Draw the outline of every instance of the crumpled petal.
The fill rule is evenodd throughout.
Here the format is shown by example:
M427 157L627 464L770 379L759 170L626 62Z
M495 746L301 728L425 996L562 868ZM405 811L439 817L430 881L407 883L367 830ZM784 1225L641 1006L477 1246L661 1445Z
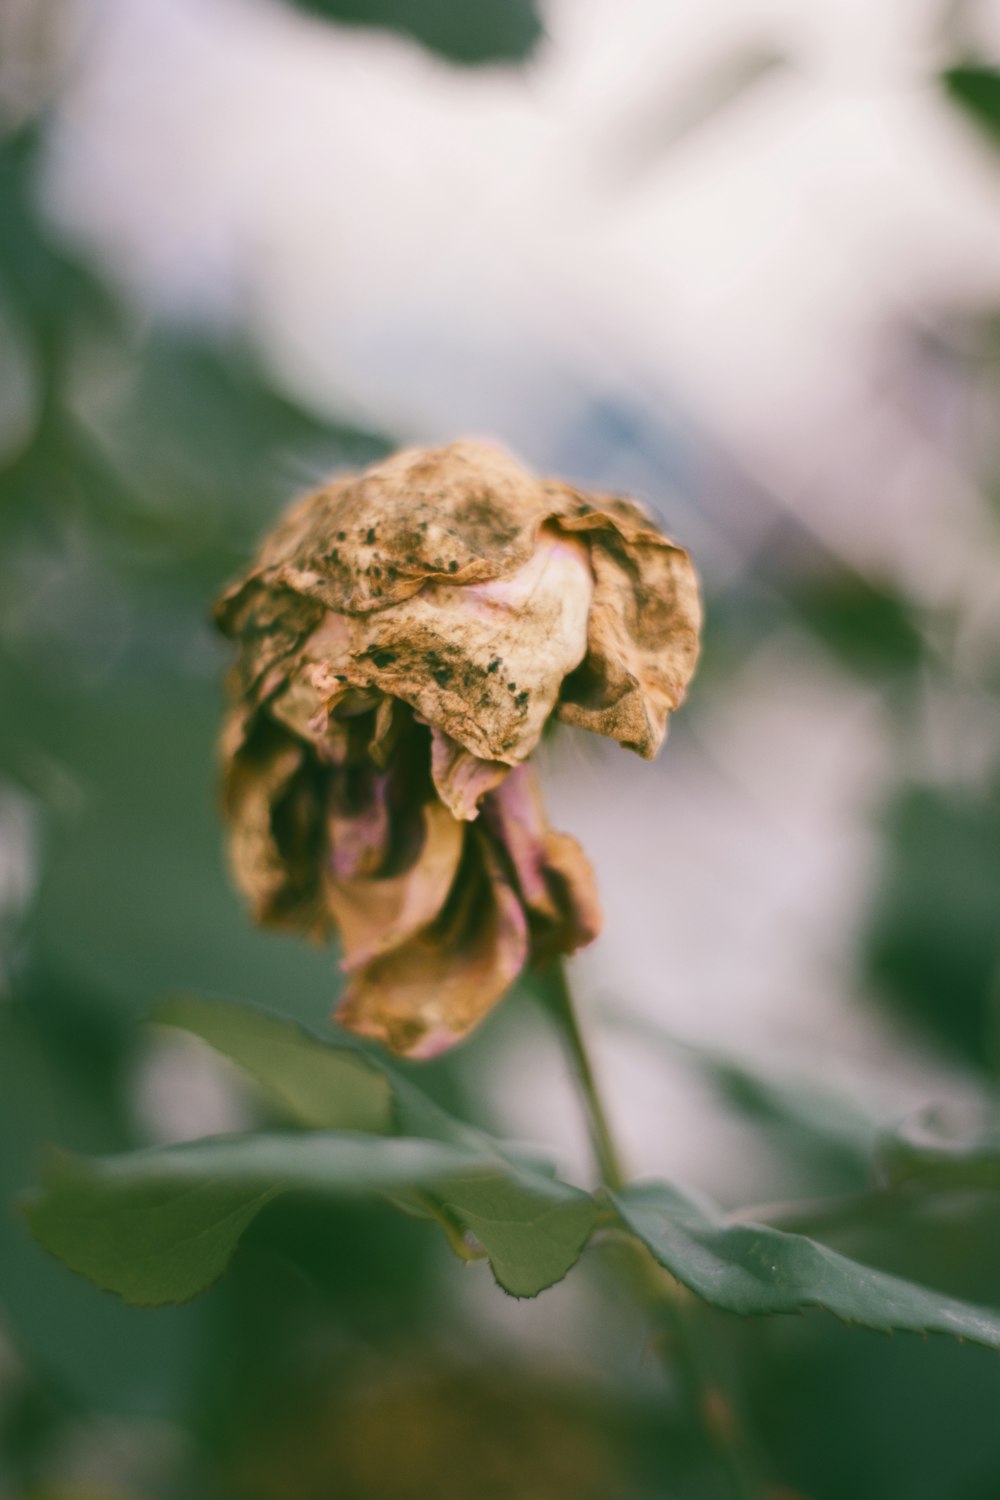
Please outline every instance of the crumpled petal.
M456 442L442 449L407 449L360 473L334 479L293 506L268 537L248 578L227 590L218 604L217 619L226 633L233 634L248 591L260 582L267 590L286 588L336 613L355 614L381 610L414 594L430 578L465 584L508 575L530 559L537 531L551 508L544 486L498 447L472 442Z
M216 605L216 619L226 634L241 643L235 671L241 692L246 703L259 703L284 683L288 664L323 618L324 611L320 602L303 596L290 589L272 588L253 572L248 578L229 589Z
M263 925L300 930L320 937L328 930L329 919L319 897L314 854L318 810L314 805L304 746L277 725L264 721L256 722L249 733L241 713L231 715L222 739L227 752L223 792L224 807L230 830L228 854L234 880L249 900L254 919Z
M430 1058L457 1042L479 1023L523 969L529 955L528 925L521 903L488 843L475 827L459 824L465 831L465 857L448 902L438 919L408 942L365 966L353 977L335 1016L347 1028L385 1043L392 1051L416 1058Z
M589 620L587 655L581 667L566 680L557 712L562 720L616 739L645 758L653 758L664 740L668 715L681 703L698 659L701 609L697 580L688 553L655 530L637 506L615 499L599 501L597 507L581 496L577 514L566 513L559 526L588 537L595 587Z
M244 689L260 703L292 676L317 725L344 684L398 697L480 759L518 763L530 754L550 712L652 758L663 741L668 715L681 701L697 660L701 614L696 576L687 553L661 534L638 506L615 497L589 497L565 484L535 479L499 450L471 442L436 450L409 450L362 474L334 481L299 503L269 537L248 577L226 592L216 612L223 630L242 639Z
M409 704L423 720L446 735L478 759L514 764L530 755L556 705L565 679L583 660L588 647L588 622L594 585L585 545L545 527L529 560L509 576L466 586L430 583L404 602L362 615L326 615L300 646L270 710L301 735L320 741L329 731L331 717L348 692L376 692Z
M368 877L339 878L331 868L326 874L326 903L339 928L343 951L342 968L353 970L404 944L438 917L454 884L462 852L464 827L439 803L433 800L423 807L423 837L415 862L397 874Z
M329 869L335 879L342 880L377 875L389 858L392 831L390 808L391 776L364 764L345 773L334 780L327 806L327 824Z
M225 740L226 807L234 872L260 921L323 935L339 927L351 982L340 1014L345 1023L413 1056L426 1056L466 1034L528 962L580 946L596 937L602 920L590 865L575 840L550 828L528 759L553 715L608 736L648 757L655 753L695 666L701 617L691 559L630 501L585 495L566 484L532 477L500 450L471 442L432 451L411 449L361 474L337 478L294 506L266 540L250 572L223 595L216 617L241 648L230 682L237 710Z
M498 786L511 769L503 762L483 760L473 755L438 728L431 727L431 774L437 794L456 819L473 820L478 816L479 804L484 795Z
M467 586L431 582L405 602L350 622L355 626L350 664L344 670L350 682L367 682L411 705L423 720L442 730L478 758L514 764L526 758L535 747L557 701L564 678L584 660L593 583L585 546L546 529L541 532L534 553L522 567L505 577Z
M545 836L545 861L549 891L558 915L557 921L541 925L533 939L533 957L539 962L563 953L572 953L594 941L599 935L603 925L603 916L593 869L580 843L573 836L550 828Z
M533 937L533 953L536 958L572 952L594 940L601 930L602 917L592 868L577 840L551 828L546 816L537 777L529 765L513 768L501 786L484 800L483 820L510 861L519 893L527 909Z

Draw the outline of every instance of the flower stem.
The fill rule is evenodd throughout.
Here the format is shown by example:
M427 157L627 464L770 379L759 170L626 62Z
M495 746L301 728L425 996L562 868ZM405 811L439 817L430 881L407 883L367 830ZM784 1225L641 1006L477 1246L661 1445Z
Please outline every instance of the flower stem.
M613 1136L580 1027L564 964L557 958L549 970L549 986L547 997L550 1012L555 1019L578 1081L587 1117L592 1147L603 1185L614 1191L620 1190L627 1180Z
M701 1305L656 1262L643 1246L630 1237L622 1241L627 1252L629 1290L642 1304L656 1327L655 1347L669 1375L677 1377L687 1403L725 1473L733 1500L761 1500L767 1492L757 1456L731 1392L731 1385L712 1329L706 1326ZM595 1158L603 1185L613 1193L622 1189L628 1180L610 1125L580 1026L564 965L556 959L547 974L546 1005L557 1026L579 1084Z

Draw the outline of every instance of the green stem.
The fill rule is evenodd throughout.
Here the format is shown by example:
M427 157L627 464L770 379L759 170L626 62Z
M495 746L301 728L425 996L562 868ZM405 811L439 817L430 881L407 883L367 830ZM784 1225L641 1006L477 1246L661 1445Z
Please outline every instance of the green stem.
M580 1027L564 964L558 958L551 966L547 998L550 1012L556 1021L579 1084L589 1127L591 1142L602 1183L613 1191L621 1190L627 1180L610 1126Z
M630 1235L623 1242L629 1253L629 1286L657 1327L656 1349L669 1374L679 1376L685 1398L726 1474L733 1500L761 1500L767 1491L754 1450L730 1390L731 1385L711 1329L706 1326L701 1307L686 1289L675 1282ZM549 970L545 1001L558 1029L576 1075L589 1126L592 1148L603 1185L613 1193L622 1189L628 1180L610 1125L580 1026L564 965L557 959Z

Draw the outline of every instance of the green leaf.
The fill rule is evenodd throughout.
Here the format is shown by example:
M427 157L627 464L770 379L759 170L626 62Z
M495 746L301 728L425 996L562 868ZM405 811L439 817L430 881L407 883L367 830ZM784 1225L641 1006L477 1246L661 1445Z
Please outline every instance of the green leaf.
M515 1177L466 1177L448 1182L438 1194L447 1209L471 1232L488 1253L496 1281L512 1296L529 1297L561 1278L575 1264L594 1227L597 1207L590 1196L553 1179L520 1173Z
M729 1223L711 1204L685 1195L666 1183L648 1183L628 1187L613 1199L623 1222L679 1282L713 1305L744 1315L788 1313L816 1307L828 1310L844 1321L883 1331L939 1332L1000 1349L1000 1312L976 1307L866 1266L798 1234L789 1234L764 1225Z
M376 1192L389 1196L417 1189L478 1239L501 1286L515 1296L531 1296L565 1275L579 1255L593 1227L597 1207L587 1194L552 1179L510 1166L491 1151L478 1152L447 1142L339 1131L218 1137L95 1160L60 1153L49 1167L42 1191L26 1202L25 1211L35 1238L72 1268L131 1302L153 1305L188 1300L222 1273L246 1228L261 1209L280 1193L296 1189L336 1195Z
M930 1030L937 1039L986 1070L996 1070L1000 1056L996 982L1000 976L1000 797L967 788L916 785L900 789L887 812L884 863L863 942L869 975L885 998L908 1017Z
M641 1040L643 1044L692 1062L717 1091L724 1103L748 1120L785 1131L791 1145L812 1149L840 1160L844 1166L867 1181L878 1128L875 1117L856 1102L839 1095L811 1077L784 1076L721 1049L677 1037L659 1025L632 1014L608 1010L606 1021Z
M157 1010L156 1020L194 1033L247 1070L291 1120L313 1127L391 1129L393 1121L400 1135L452 1145L490 1163L495 1169L487 1182L464 1179L448 1183L448 1192L400 1182L385 1194L404 1212L438 1219L453 1249L460 1250L462 1233L472 1234L488 1255L497 1282L512 1295L531 1296L561 1278L576 1261L592 1229L597 1209L591 1197L555 1180L549 1165L525 1150L516 1151L444 1111L405 1076L349 1043L317 1039L292 1021L229 1002L179 996Z
M473 64L523 61L543 36L534 0L479 0L472 6L465 0L425 0L417 6L410 0L295 0L299 6L330 21L399 31L454 62Z
M1000 145L1000 70L971 63L967 63L951 68L942 74L942 83L946 92L996 145Z
M200 1038L249 1074L280 1109L294 1122L315 1129L391 1132L393 1119L392 1089L386 1075L356 1048L321 1043L294 1023L245 1006L219 1001L207 1001L191 996L177 996L158 1006L154 1019L159 1023L186 1031Z
M1000 1126L995 1118L970 1122L938 1107L932 1107L909 1118L892 1134L882 1138L878 1154L878 1163L885 1187L917 1186L923 1188L1000 1190Z
M317 1036L296 1022L261 1009L229 1001L183 996L164 1001L153 1014L154 1021L191 1032L249 1072L276 1106L294 1122L315 1128L386 1130L402 1135L452 1143L487 1155L506 1166L522 1167L549 1178L555 1170L537 1151L510 1146L447 1113L406 1076L382 1058L362 1050L356 1042Z
M802 621L812 630L849 671L878 678L892 678L918 670L925 656L925 645L917 618L909 601L888 582L867 578L842 565L806 578L791 590L790 603Z

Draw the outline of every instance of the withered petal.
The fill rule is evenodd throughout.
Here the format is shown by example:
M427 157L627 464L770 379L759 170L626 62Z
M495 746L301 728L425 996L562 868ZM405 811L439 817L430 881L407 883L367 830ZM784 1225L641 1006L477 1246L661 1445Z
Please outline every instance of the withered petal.
M464 585L431 581L405 602L353 621L355 640L346 673L350 680L364 680L411 705L423 720L445 732L477 758L516 764L533 751L555 706L564 679L583 661L587 648L587 620L594 588L586 546L543 526L528 561L502 578Z
M391 1050L415 1058L428 1058L455 1044L481 1021L523 969L528 957L528 925L520 902L485 838L474 826L458 825L466 829L466 855L453 895L441 917L403 946L367 965L354 976L335 1016L346 1028L384 1042Z
M350 614L381 610L413 595L428 579L441 578L460 584L483 581L513 572L531 556L535 535L550 507L543 486L501 449L473 442L457 442L441 449L407 449L362 472L334 479L293 506L267 538L247 579L233 586L223 598L218 618L228 632L255 580L270 588L283 586L336 612Z
M352 786L350 798L329 798L326 823L329 867L335 878L342 880L374 876L384 867L389 853L392 832L389 803L390 777L386 772L372 773L371 768L363 767L360 777L351 778L361 786Z
M391 876L339 878L332 867L327 869L325 883L326 904L340 931L343 950L342 968L351 971L406 943L439 916L453 886L461 859L465 825L455 820L443 805L433 800L423 807L424 834L418 855L408 869Z
M573 836L550 828L546 833L544 856L548 887L557 913L556 920L542 926L533 936L533 955L539 962L556 955L572 953L594 941L599 935L603 925L603 917L593 868L582 847Z
M301 930L320 937L330 924L318 902L314 865L311 855L313 808L296 806L296 790L309 797L309 786L295 787L305 768L305 746L275 724L258 720L247 722L241 713L231 715L222 738L229 755L224 770L223 797L229 832L228 857L235 882L248 898L254 918L263 925ZM285 817L285 844L279 839L277 820L284 804Z
M697 662L701 622L701 604L696 574L688 553L655 530L638 506L616 499L592 501L578 495L579 510L562 515L559 525L575 534L587 534L595 587L589 620L587 655L580 668L566 679L556 713L563 721L609 736L648 759L654 757L664 740L668 715L680 705Z
M340 1013L345 1023L414 1056L425 1056L459 1039L487 1011L527 961L578 947L596 937L601 920L591 867L575 840L550 828L528 759L552 715L616 739L648 758L656 752L696 664L700 618L698 587L690 559L631 501L586 495L563 483L533 478L498 448L459 442L443 449L405 451L363 473L337 478L295 505L266 540L250 572L220 600L217 619L241 650L229 684L238 709L225 739L227 812L234 870L260 921L323 933L337 925L352 979Z
M478 815L480 801L485 794L497 787L512 769L505 763L481 759L473 755L440 729L431 727L431 774L438 796L456 819L473 821Z
M246 704L256 707L284 683L288 668L303 644L322 619L324 613L322 604L290 589L273 587L252 573L248 578L230 587L216 603L215 617L224 634L239 641L240 648L233 679Z
M531 919L533 957L542 958L557 953L570 953L594 940L601 930L602 918L592 868L578 841L551 828L546 815L537 776L528 764L514 768L501 786L484 800L483 822L506 855L513 870L516 884Z
M531 558L509 576L466 586L431 582L404 602L359 617L328 613L301 644L286 671L285 686L272 698L272 712L305 737L321 741L327 731L332 710L349 690L377 692L409 704L426 723L438 728L479 760L516 763L531 754L556 704L564 679L584 660L588 637L587 621L594 585L585 545L543 527Z

